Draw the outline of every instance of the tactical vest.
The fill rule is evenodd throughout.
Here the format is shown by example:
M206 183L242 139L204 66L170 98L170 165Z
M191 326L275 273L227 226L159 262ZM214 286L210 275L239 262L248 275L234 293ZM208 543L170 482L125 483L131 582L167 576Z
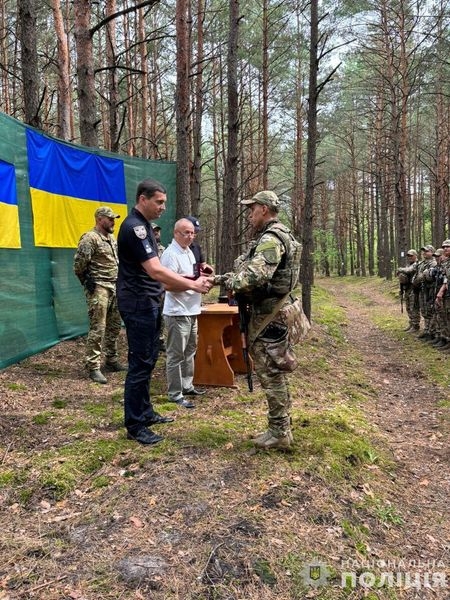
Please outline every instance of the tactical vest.
M258 288L252 292L253 300L262 300L268 298L278 298L285 295L295 288L298 282L302 245L295 238L287 227L277 220L269 223L260 236L266 233L271 233L281 240L285 249L282 259L272 277L271 281L264 286L264 289ZM250 251L249 258L252 258L255 252L256 244Z

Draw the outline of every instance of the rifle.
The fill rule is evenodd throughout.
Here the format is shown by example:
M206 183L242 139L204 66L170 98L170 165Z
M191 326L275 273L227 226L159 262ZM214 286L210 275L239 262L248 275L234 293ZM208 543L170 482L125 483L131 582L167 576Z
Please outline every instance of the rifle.
M401 309L401 313L403 313L404 293L405 290L404 285L403 283L400 283L400 295Z
M247 304L243 298L236 294L236 299L238 304L240 336L243 356L246 367L246 377L249 391L252 392L253 390L252 365L251 365L247 342L248 336L248 326L250 318L250 312Z

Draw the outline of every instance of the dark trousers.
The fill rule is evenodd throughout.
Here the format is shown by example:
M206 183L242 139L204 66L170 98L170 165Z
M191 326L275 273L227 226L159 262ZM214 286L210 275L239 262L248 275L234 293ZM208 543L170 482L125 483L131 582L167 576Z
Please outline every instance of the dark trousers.
M121 311L121 316L125 325L128 344L128 371L125 382L124 400L125 426L130 433L137 433L152 418L154 411L150 398L149 392L152 373L159 353L159 339L161 320L159 308L158 307L132 312Z

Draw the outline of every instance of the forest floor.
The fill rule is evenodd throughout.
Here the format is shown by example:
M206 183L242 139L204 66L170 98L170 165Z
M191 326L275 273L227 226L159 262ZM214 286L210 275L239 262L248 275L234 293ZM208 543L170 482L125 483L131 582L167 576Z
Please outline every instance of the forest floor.
M238 376L236 388L210 388L190 412L166 402L163 354L157 364L151 394L159 412L177 417L174 423L155 427L166 439L155 447L144 447L126 440L122 425L124 373L108 374L108 385L92 384L82 371L83 339L68 341L0 372L0 599L85 600L188 600L409 599L450 599L449 447L450 357L403 331L407 320L401 313L394 285L375 278L318 278L313 293L313 329L297 351L301 366L291 375L294 445L291 453L253 451L249 436L265 427L265 397L257 384L254 393L248 393L244 376ZM120 336L121 357L126 359L125 335Z

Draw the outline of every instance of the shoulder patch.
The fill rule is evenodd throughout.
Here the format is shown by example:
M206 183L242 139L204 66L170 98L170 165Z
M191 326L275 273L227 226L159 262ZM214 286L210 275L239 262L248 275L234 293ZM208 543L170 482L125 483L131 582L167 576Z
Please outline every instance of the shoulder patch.
M146 229L144 225L138 225L133 228L135 234L138 238L142 240L146 238L147 237L147 233Z

